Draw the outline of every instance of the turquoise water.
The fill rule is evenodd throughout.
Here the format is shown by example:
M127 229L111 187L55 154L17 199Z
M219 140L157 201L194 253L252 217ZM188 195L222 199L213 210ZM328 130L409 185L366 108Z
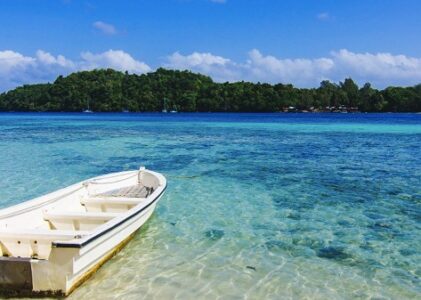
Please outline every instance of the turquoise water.
M104 266L88 281L73 293L70 298L109 299L119 297L126 299L304 299L420 299L421 293L421 114L358 114L354 115L288 114L0 114L0 207L9 206L96 175L137 168L141 165L162 172L169 181L168 190L151 219L130 244Z

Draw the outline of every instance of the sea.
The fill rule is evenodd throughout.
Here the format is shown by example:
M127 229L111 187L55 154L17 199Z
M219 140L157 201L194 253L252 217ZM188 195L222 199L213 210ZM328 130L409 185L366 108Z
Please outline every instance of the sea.
M168 181L168 189L150 220L141 228L127 246L70 295L69 299L369 299L421 299L421 114L318 114L150 113L91 114L65 113L0 113L0 208L8 207L97 175L137 169L141 166L163 173Z

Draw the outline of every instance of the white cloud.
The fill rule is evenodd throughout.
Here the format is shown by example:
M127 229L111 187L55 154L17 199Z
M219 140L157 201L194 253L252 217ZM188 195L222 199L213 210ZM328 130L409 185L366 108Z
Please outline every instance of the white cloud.
M224 4L228 1L226 0L210 0L210 2L221 4Z
M299 85L305 85L307 81L312 81L316 80L318 82L325 78L325 74L329 72L334 66L334 62L329 58L307 59L300 58L298 59L279 59L273 56L264 56L256 49L249 52L249 59L244 67L249 73L250 78L261 81L278 82L292 82Z
M7 50L5 51L0 51L0 91L9 89L19 85L29 83L42 82L49 78L51 74L57 74L61 72L70 72L73 68L73 64L62 56L54 57L50 53L39 50L34 57L25 56L17 52Z
M175 52L175 53L168 57L170 63L178 68L193 67L197 66L206 67L214 65L224 66L228 64L230 60L222 57L213 55L209 53L201 53L195 52L189 55L185 56L181 55L179 52Z
M255 49L249 52L246 60L242 62L236 62L231 59L209 53L194 52L186 55L176 52L166 58L162 66L174 69L186 69L208 75L218 82L243 80L256 82L285 83L291 83L300 87L313 87L318 86L321 80L327 79L337 82L347 77L353 77L360 85L367 81L380 88L390 85L400 85L407 86L421 83L421 58L385 53L357 53L344 49L332 52L325 57L311 58L281 58L270 55L266 55ZM71 60L61 55L55 55L39 49L34 56L27 56L11 50L0 51L0 92L24 84L52 81L59 75L66 75L75 71L99 68L111 68L132 73L143 73L152 71L151 67L145 63L137 60L129 54L121 50L109 50L101 53L83 52L78 60Z
M121 50L109 50L102 53L94 54L90 52L85 52L81 54L82 60L81 65L82 69L86 69L107 68L111 68L122 71L127 71L133 73L142 73L147 72L152 70L146 63L135 60L132 56L125 52Z
M23 84L38 83L52 81L59 75L66 75L74 71L87 70L98 68L111 68L122 71L127 71L131 73L143 73L152 70L148 65L135 59L126 52L119 50L109 50L102 53L95 54L90 52L83 52L79 60L75 61L68 59L62 55L55 56L43 50L38 50L34 57L26 56L14 51L8 50L0 51L0 92L10 89Z
M403 85L409 85L421 83L421 58L410 57L403 55L393 55L389 53L378 53L374 54L368 53L356 53L343 49L337 52L332 52L331 54L335 62L335 72L337 76L350 76L358 79L362 81L370 81L382 85L388 84Z
M21 69L33 64L35 60L34 58L30 57L23 56L22 54L9 50L4 50L6 51L0 51L0 74L6 74L11 71L15 69Z
M195 52L189 55L184 56L178 52L176 52L171 55L167 57L167 63L164 64L164 67L172 69L187 69L212 76L213 79L217 81L231 81L240 80L240 75L237 71L236 65L229 59L219 56L213 55L209 53L201 53Z
M301 85L306 85L309 81L313 81L317 84L326 77L321 73L327 73L335 66L331 58L308 59L279 59L273 56L264 56L258 49L253 49L248 54L248 59L242 63L238 63L226 58L208 53L199 53L195 52L189 55L183 55L177 52L167 57L167 62L164 66L168 68L179 69L187 69L209 75L217 81L236 81L240 80L268 82L286 82Z
M114 35L118 33L118 32L114 25L100 21L97 21L92 24L92 25L94 28L98 30L104 34L109 35Z
M73 68L76 66L75 65L72 61L67 59L63 56L61 55L57 55L59 56L55 57L49 53L42 50L38 50L36 53L36 59L40 64L47 65L57 65L66 68Z
M389 53L355 53L345 49L335 52L331 52L329 56L316 58L279 58L269 55L263 55L259 50L255 49L249 52L247 61L242 63L234 62L226 58L208 53L195 53L188 55L183 55L177 52L166 58L167 62L164 66L177 69L187 69L209 75L218 81L229 81L244 80L277 83L277 82L290 83L302 87L315 87L323 80L327 79L337 82L347 77L352 77L361 84L368 81L380 88L390 85L413 85L421 83L421 58L410 57L403 55L393 55Z

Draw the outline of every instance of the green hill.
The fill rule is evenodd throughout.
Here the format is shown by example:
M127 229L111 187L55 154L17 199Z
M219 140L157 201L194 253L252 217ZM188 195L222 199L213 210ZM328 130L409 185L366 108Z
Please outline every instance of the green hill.
M414 87L389 87L380 91L375 89L368 83L360 88L349 78L338 84L323 80L319 88L305 89L298 89L289 84L274 84L242 82L228 83L215 83L210 77L188 71L165 70L161 68L154 72L141 75L124 73L109 69L105 69L73 73L66 77L60 76L52 83L28 85L0 94L0 111L58 111L81 112L89 106L91 110L101 112L116 112L124 110L149 112L173 109L188 112L276 112L290 106L300 110L326 110L326 107L358 107L359 111L376 112L421 112L421 84Z

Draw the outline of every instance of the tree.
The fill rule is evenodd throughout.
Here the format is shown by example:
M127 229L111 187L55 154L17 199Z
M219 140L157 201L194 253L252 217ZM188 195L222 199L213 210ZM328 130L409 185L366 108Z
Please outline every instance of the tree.
M374 90L368 82L360 90L352 78L347 78L338 84L325 80L321 82L320 87L309 89L299 89L290 84L277 84L273 85L265 83L237 82L214 83L210 77L188 71L170 70L160 68L154 72L140 75L119 72L111 69L103 69L73 73L65 77L59 75L53 83L25 85L4 93L0 94L0 111L81 111L87 108L88 104L93 111L121 111L126 108L132 111L161 111L164 107L164 99L167 109L176 109L181 111L256 112L272 112L279 111L286 107L293 106L299 109L307 109L311 107L320 108L343 105L358 106L363 111L400 111L404 112L415 111L421 111L421 84L413 87L389 87L382 91Z
M352 106L352 107L357 106L359 93L359 89L357 84L350 78L346 78L343 83L341 81L340 86L342 90L345 94L345 99L343 99L347 102L341 104Z

